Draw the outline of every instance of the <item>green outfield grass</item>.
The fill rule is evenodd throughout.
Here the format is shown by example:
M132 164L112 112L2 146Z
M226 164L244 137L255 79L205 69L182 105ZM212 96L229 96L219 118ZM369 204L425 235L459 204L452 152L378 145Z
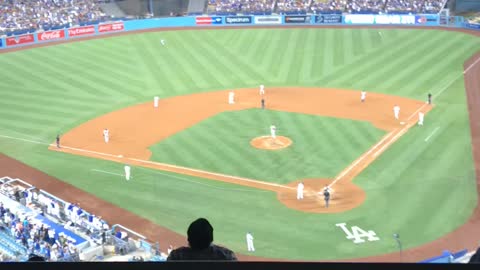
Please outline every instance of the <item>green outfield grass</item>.
M373 145L386 133L374 127L368 122L275 111L258 109L221 113L162 141L150 148L153 154L151 159L156 161L231 175L251 178L285 184L299 179L314 178L333 178ZM273 151L256 149L250 145L250 140L259 136L270 135L269 127L273 123L277 128L277 134L290 138L293 142L291 146L285 149Z
M480 48L478 38L459 33L413 29L409 30L347 29L255 29L251 30L220 30L180 31L140 34L66 44L0 55L0 64L3 68L0 76L0 151L115 204L183 234L189 223L200 215L209 218L215 228L215 240L239 252L247 252L243 236L247 230L255 234L256 256L299 259L335 259L361 257L397 251L392 233L400 233L405 248L421 245L452 231L467 220L477 202L468 118L462 73L464 61ZM306 86L360 89L424 100L427 92L433 92L436 106L427 116L423 127L414 127L354 180L367 191L367 201L358 208L346 213L325 215L305 214L286 208L276 200L275 194L208 180L138 168L132 170L133 181L123 182L122 178L90 171L96 169L121 173L122 165L49 151L46 146L4 137L8 136L50 143L58 132L65 132L81 123L110 111L150 100L155 94L163 98L197 92L254 87L261 84L268 86ZM194 149L202 153L200 161L168 151L168 159L216 168L207 162L216 160L218 155L238 161L244 159L248 169L256 161L245 157L246 152L237 155L227 148L227 152L208 150L208 145L198 145ZM342 222L375 231L381 240L363 244L353 244L335 224ZM321 170L328 176L336 173L333 169L367 147L372 136L357 144L352 142L347 146L337 146L345 155L329 157L341 161ZM191 143L184 134L191 132L207 143L201 127L222 122L223 113L173 137ZM345 140L340 134L336 136L337 124L331 123L324 139ZM286 123L308 116L281 114ZM298 132L309 129L313 122L299 121ZM238 119L246 119L256 111L238 112ZM158 150L169 149L161 144L155 146L155 159L160 159ZM232 146L243 137L231 137ZM317 134L307 134L305 140L316 138ZM167 39L167 46L160 46L160 39ZM246 137L250 131L237 129ZM233 165L224 170L238 171ZM320 168L308 169L306 175ZM325 118L320 118L321 124L327 123ZM327 145L332 152L335 145ZM179 145L184 151L191 150Z

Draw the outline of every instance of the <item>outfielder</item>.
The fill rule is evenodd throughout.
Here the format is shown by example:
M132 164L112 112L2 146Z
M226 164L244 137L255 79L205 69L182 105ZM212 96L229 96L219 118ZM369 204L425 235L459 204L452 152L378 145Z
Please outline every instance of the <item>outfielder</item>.
M397 105L395 105L393 109L394 113L394 115L395 119L397 119L398 121L399 117L400 107Z
M126 165L124 167L126 180L128 181L130 178L130 173L131 169L130 166Z
M252 234L249 232L247 232L246 236L247 246L247 250L252 252L256 251L255 250L253 242L254 239Z
M303 198L304 186L303 182L300 182L297 186L297 200L302 200Z
M164 39L161 39L160 41L162 46L166 46L164 45L166 44Z
M264 95L265 94L264 85L260 85L260 90L259 91L260 95Z
M366 96L366 91L361 91L361 101L362 103L365 102Z
M276 127L273 125L270 126L271 137L274 139L276 139Z
M109 141L109 130L105 128L103 132L103 136L104 136L105 143L108 143Z
M234 104L234 96L235 94L232 90L230 93L229 91L228 102L230 104Z
M424 113L423 112L419 112L418 116L419 118L418 125L423 126L424 117Z

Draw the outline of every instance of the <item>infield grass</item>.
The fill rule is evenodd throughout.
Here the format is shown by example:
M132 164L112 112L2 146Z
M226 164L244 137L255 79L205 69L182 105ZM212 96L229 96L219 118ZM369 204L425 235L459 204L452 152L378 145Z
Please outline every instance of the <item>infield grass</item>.
M223 112L179 133L164 140L150 148L153 154L151 159L160 162L236 176L246 177L284 184L300 179L311 178L333 178L378 141L386 133L367 122L268 110L256 109L231 112ZM277 134L290 138L294 142L288 148L274 151L257 149L250 145L250 139L270 134L269 127L273 122L277 128Z
M119 172L122 164L96 160L48 151L46 146L0 137L0 151L89 192L183 234L190 222L200 216L209 218L215 228L215 240L239 252L247 253L244 238L246 230L255 234L256 256L298 259L336 259L360 257L398 251L391 234L400 233L405 249L427 243L455 229L467 220L477 202L468 118L462 74L464 61L480 48L478 38L459 33L416 29L388 30L368 29L275 29L178 31L131 35L41 48L0 55L0 64L3 68L0 74L0 134L52 143L57 132L65 132L81 123L110 111L150 100L155 94L163 98L196 92L257 87L260 83L269 86L305 86L341 88L378 92L424 100L428 92L432 92L436 106L425 119L425 126L413 128L356 178L355 182L367 191L367 201L358 208L345 213L325 215L307 214L288 209L278 202L274 194L207 180L137 168L131 169L134 180L127 184L118 177L93 173L91 169ZM249 167L238 169L232 164L228 170L247 171L252 164L247 152L213 151L207 149L225 136L230 135L226 140L234 145L239 138L227 133L209 142L203 134L202 125L221 123L223 115L219 115L192 129L192 134L201 136L203 143L195 146L202 159L214 161L213 155L220 155ZM375 231L381 240L363 244L353 244L335 224L342 222ZM351 143L352 153L330 157L342 161L321 170L328 177L359 150ZM175 156L172 149L160 144L156 147L167 149L169 159L193 162L192 157ZM301 120L297 132L308 130L312 122ZM244 138L263 134L238 129ZM281 115L285 122L292 121L299 115ZM336 127L332 125L329 137L333 138ZM167 39L167 46L159 45L160 39ZM437 131L426 143L425 139L438 127ZM202 160L197 166L212 166ZM304 140L318 135L309 133ZM190 150L179 144L182 151Z

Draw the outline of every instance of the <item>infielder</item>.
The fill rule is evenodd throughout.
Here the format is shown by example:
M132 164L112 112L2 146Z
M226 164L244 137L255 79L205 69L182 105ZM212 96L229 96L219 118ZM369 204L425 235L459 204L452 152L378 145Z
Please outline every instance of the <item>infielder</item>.
M297 186L297 200L302 200L303 198L304 189L304 185L303 182L300 182Z
M260 95L265 95L264 85L260 85L260 90L259 91Z
M230 104L234 104L234 96L235 94L232 90L230 93L229 91L228 102Z
M270 126L271 137L274 139L276 139L276 127L273 125Z
M103 132L104 139L105 143L108 143L109 141L109 130L105 128Z
M365 102L366 96L366 91L361 91L361 101L362 103Z
M264 109L265 109L265 100L262 96L261 103L261 108Z
M130 179L130 173L131 169L130 166L126 165L124 167L125 173L125 177L127 181Z
M419 118L418 125L423 126L424 117L424 113L423 112L419 112L418 116Z
M394 115L395 119L397 119L398 121L399 117L400 107L397 105L395 105L393 109L394 113Z
M154 107L157 108L158 108L159 102L159 98L160 97L156 96L154 98Z
M60 148L60 136L61 135L57 134L56 139L56 144L57 148Z
M330 188L327 186L326 186L323 191L323 192L325 203L326 208L330 207L329 206L330 194Z
M247 232L246 236L247 246L247 250L250 252L254 252L255 250L253 242L254 239L252 234L249 232Z
M427 96L427 101L430 106L432 103L432 95L430 92Z

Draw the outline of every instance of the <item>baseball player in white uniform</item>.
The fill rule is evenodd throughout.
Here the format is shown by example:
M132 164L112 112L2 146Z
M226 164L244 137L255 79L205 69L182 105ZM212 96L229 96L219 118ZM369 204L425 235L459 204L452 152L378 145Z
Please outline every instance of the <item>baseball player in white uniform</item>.
M160 97L156 96L154 98L154 107L157 108L158 108L159 102L159 98Z
M230 104L234 104L234 96L235 94L232 90L230 93L229 91L228 102Z
M418 116L419 118L418 125L423 126L424 117L424 113L423 112L419 112Z
M365 102L366 96L366 91L361 91L361 102Z
M162 46L165 46L166 43L164 39L161 39L160 41Z
M400 107L397 105L395 105L393 109L394 113L394 115L395 119L397 119L398 121L399 117Z
M130 179L130 173L131 169L130 166L126 165L124 167L125 173L125 177L127 181Z
M109 131L108 129L104 129L103 134L105 142L106 143L110 142L109 141Z
M302 200L303 198L304 186L303 182L300 182L297 186L297 200Z
M273 125L270 126L271 137L274 139L276 139L276 127Z
M249 232L248 231L246 235L247 247L248 251L254 252L255 250L253 242L254 239L252 234Z
M260 92L259 90L260 95L264 95L265 94L264 85L260 85Z

